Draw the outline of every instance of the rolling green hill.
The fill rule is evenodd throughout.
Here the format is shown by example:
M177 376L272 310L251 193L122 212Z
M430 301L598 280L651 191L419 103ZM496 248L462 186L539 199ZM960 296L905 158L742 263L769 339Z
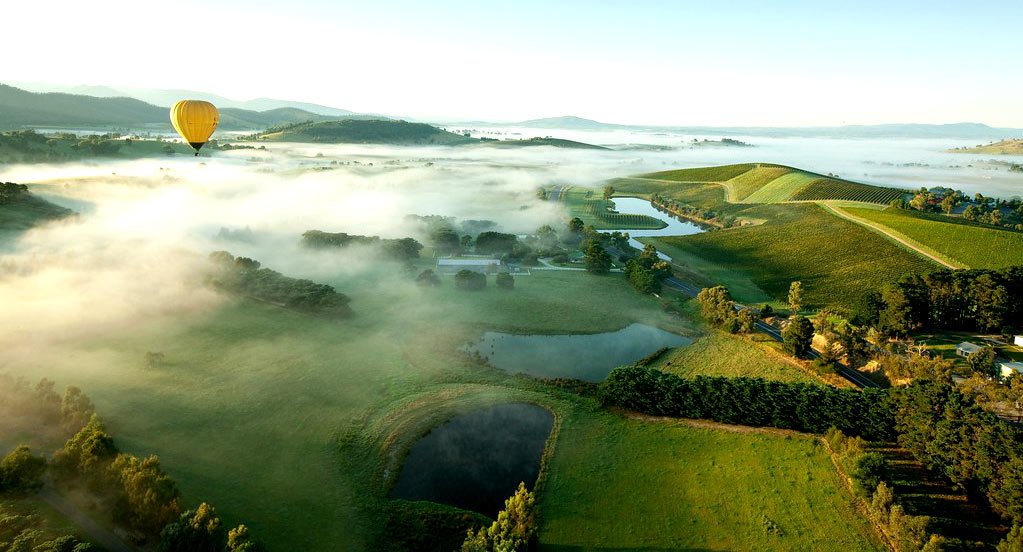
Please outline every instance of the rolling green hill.
M635 178L663 181L686 183L702 182L719 184L725 188L728 201L734 203L778 203L796 201L842 200L881 204L886 204L904 194L903 190L858 183L785 166L772 164L739 164L714 167L683 169L645 174Z
M542 146L549 146L561 148L607 150L610 148L571 140L546 137L535 137L530 139L510 140L489 140L482 142L488 145L503 147L519 147Z
M30 126L63 127L125 127L140 128L153 127L167 130L171 128L168 110L133 98L115 97L98 97L59 93L32 93L0 83L0 128L12 129ZM219 129L228 130L261 129L276 125L308 121L321 121L333 118L293 108L282 108L259 112L233 108L220 109L221 116Z
M427 124L388 120L349 120L306 123L300 123L281 128L268 130L248 137L253 140L266 141L333 143L393 144L400 145L449 145L470 143L477 141L462 135L452 133Z

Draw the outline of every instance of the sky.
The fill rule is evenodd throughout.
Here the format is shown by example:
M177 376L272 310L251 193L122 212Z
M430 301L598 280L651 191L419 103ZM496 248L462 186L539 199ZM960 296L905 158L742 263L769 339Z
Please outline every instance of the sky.
M50 0L6 5L1 29L7 44L21 45L0 64L0 82L13 81L201 90L240 100L262 97L313 102L361 112L380 113L439 122L472 120L511 121L570 114L612 123L674 125L757 126L824 126L848 124L981 122L994 126L1023 128L1023 72L1017 70L1023 2L867 1L531 1L376 0L368 3L327 0L176 0L172 2Z

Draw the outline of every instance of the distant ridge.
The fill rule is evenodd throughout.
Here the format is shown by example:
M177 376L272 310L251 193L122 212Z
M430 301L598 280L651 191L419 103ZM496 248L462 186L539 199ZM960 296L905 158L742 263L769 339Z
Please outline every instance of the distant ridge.
M134 98L118 97L100 97L62 93L34 93L0 83L0 129L11 129L30 126L71 127L96 127L101 128L124 127L166 131L171 128L167 108L150 104ZM257 111L219 106L221 115L219 129L228 130L259 130L274 126L302 122L332 120L338 117L321 115L291 107Z
M620 130L670 132L693 135L783 137L880 138L919 138L996 140L1023 135L1023 129L998 128L979 123L967 122L944 124L895 123L891 124L802 127L763 127L759 126L737 127L656 125L637 125L606 123L570 115L513 122L496 122L475 121L452 124L448 126L477 127L517 127L547 129L586 130Z
M27 91L41 93L53 92L100 97L120 97L133 98L155 105L168 108L181 98L199 99L211 102L221 108L234 108L255 111L265 111L284 108L293 108L324 116L345 116L356 115L353 111L312 103L266 98L259 98L242 101L232 99L212 93L192 90L177 89L115 88L99 85L63 85L32 83L11 83Z

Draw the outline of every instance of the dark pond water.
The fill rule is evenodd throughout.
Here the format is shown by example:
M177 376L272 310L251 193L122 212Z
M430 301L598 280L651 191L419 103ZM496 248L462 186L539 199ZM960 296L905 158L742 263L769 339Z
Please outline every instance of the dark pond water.
M633 363L661 348L685 346L691 344L691 339L644 324L632 324L618 331L597 334L543 335L520 335L486 331L481 341L469 347L470 353L474 351L486 357L492 366L514 373L525 373L536 377L557 378L573 378L596 382L603 381L613 368Z
M691 222L678 219L653 207L648 200L636 198L613 198L617 212L628 214L643 214L663 221L669 225L664 228L655 230L645 229L633 229L621 230L630 234L630 244L637 249L643 249L644 245L635 238L642 237L673 236L690 235L705 232L703 228ZM672 260L668 255L658 252L658 256L665 260Z
M553 417L550 412L536 405L517 403L489 407L460 415L437 427L413 445L405 461L399 478L391 493L392 497L413 500L428 500L482 513L494 518L522 481L531 489L538 475L543 448L553 426Z

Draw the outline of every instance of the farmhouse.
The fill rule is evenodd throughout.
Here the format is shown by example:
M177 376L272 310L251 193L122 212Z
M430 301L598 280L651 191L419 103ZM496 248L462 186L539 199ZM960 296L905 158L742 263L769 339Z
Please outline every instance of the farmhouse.
M1014 345L1018 346L1023 347L1023 335L1018 335L1014 337Z
M977 352L982 349L982 347L973 343L969 342L962 342L956 346L956 353L958 356L965 357Z
M485 258L443 258L437 260L437 272L443 274L454 274L462 270L469 270L482 273L494 273L499 272L502 264L499 259Z
M1019 373L1023 373L1023 362L1007 361L998 362L1000 372L1003 378L1007 378L1013 374Z

